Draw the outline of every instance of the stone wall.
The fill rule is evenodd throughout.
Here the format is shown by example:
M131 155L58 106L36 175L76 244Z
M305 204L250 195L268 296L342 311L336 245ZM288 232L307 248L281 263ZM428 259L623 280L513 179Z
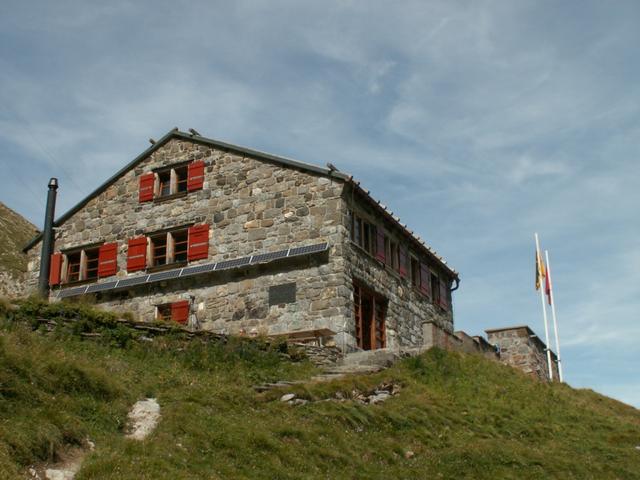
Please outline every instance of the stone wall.
M460 347L460 351L467 353L479 353L488 358L496 360L499 356L496 347L488 342L482 337L469 335L463 331L456 331L455 336L460 339L461 343Z
M546 346L528 326L518 326L499 329L486 330L488 341L497 346L499 350L500 360L504 363L520 369L526 373L545 381L549 380L548 364L546 353ZM558 376L557 359L555 353L551 352L552 360L553 380L558 380Z
M0 297L17 298L24 296L27 292L27 285L25 275L10 274L6 272L0 271Z
M214 262L327 241L331 252L320 263L289 263L287 268L274 271L255 269L239 276L174 281L96 297L96 302L108 308L131 311L142 320L152 320L155 315L155 305L190 298L203 328L231 332L255 329L269 333L298 329L343 325L349 292L341 286L343 265L342 254L342 181L218 149L195 142L173 138L85 205L56 231L55 252L98 242L119 242L118 273L114 278L127 278L126 255L128 238L193 223L210 224L209 258L191 264ZM193 160L203 160L206 166L204 188L176 198L140 203L138 199L139 176L156 168ZM297 283L297 304L269 307L266 299L269 286L289 282ZM37 284L40 243L30 250L29 283L33 289Z
M352 289L354 280L387 299L386 324L387 348L394 349L420 347L425 344L423 325L426 321L431 321L447 332L453 333L453 316L451 310L445 311L442 307L435 305L412 285L408 278L401 278L397 273L351 241L350 234L351 215L354 213L372 224L384 227L386 233L396 242L409 246L410 244L401 234L397 228L382 218L380 214L359 198L346 191L343 206L343 237L345 261L345 284ZM347 345L352 348L357 344L353 333L355 329L355 318L352 310L347 320L347 331L352 333L346 340ZM434 270L439 272L440 267L434 265L423 257L419 257ZM451 305L451 297L449 293L448 304ZM411 251L418 255L417 250Z

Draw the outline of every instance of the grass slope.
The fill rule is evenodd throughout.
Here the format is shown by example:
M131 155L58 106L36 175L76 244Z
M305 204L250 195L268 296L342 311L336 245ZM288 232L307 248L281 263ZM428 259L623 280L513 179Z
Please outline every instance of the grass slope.
M0 202L0 270L8 273L15 277L16 275L26 271L26 257L22 252L22 248L34 237L37 232L36 227L29 222L23 217Z
M250 387L256 383L276 379L309 377L314 371L308 364L283 361L278 351L253 342L233 341L226 345L186 342L168 337L150 343L132 342L128 333L109 326L110 317L81 306L43 306L27 302L20 311L4 315L14 318L81 316L79 325L102 324L103 338L100 342L83 340L72 331L60 330L46 335L32 330L28 322L0 320L0 478L18 478L29 463L54 457L64 444L79 443L88 435L98 446L86 459L78 479L159 479L442 478L497 479L558 478L573 479L640 478L640 411L590 391L539 383L512 369L478 357L432 350L420 357L407 359L378 374L322 384L306 384L288 390L310 399L324 399L340 391L348 395L355 387L364 390L391 379L404 385L399 395L380 405L366 406L350 402L327 401L292 407L276 400L284 391L257 395ZM147 396L157 396L163 411L158 429L144 443L124 439L122 433L127 411L133 402ZM407 451L416 453L412 458L404 458Z

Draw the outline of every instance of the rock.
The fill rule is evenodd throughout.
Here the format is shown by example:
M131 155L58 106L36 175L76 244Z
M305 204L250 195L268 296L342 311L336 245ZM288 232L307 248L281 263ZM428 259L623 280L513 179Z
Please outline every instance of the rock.
M412 451L408 450L409 451L406 451L404 455L405 459L410 459L414 457L415 455L416 454Z
M368 403L373 404L375 404L383 402L387 400L391 395L391 394L385 391L381 391L378 393L376 393L367 397L368 399Z
M290 393L282 396L280 399L281 402L287 402L294 399L297 396L294 394Z
M309 401L305 399L295 399L288 402L291 403L293 405L304 405L308 403L309 403Z
M128 415L130 423L130 433L125 436L128 438L138 440L142 440L148 436L155 428L160 417L160 406L155 398L148 398L148 399L136 402Z

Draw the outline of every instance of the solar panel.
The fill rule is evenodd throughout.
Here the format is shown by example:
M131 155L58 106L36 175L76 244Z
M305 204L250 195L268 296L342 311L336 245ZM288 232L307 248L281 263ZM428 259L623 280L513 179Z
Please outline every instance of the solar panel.
M172 270L164 271L152 274L148 276L147 282L153 282L171 279L176 278L180 276L180 269L174 269Z
M91 285L87 288L86 293L99 292L107 290L114 288L117 283L117 281L113 281L109 282L101 283Z
M117 288L129 287L134 286L141 284L146 283L148 276L149 275L143 275L141 276L124 279L117 282Z
M210 264L206 264L189 267L183 269L180 277L202 273L213 271L216 266L215 262Z
M308 246L298 247L290 249L288 256L290 257L315 253L321 252L327 249L328 245L325 241L325 243Z
M288 250L283 250L281 251L267 253L253 256L251 260L251 264L255 264L274 260L286 257Z
M70 288L64 289L59 291L57 297L60 298L65 298L78 295L83 294L87 288L85 285L81 287Z
M248 265L252 257L243 257L236 259L217 263L215 270L217 271L225 269L237 268L238 267Z

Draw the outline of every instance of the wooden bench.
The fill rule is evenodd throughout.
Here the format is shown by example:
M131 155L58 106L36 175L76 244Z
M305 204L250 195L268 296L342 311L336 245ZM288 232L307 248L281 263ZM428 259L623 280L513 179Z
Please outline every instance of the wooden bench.
M288 343L312 343L318 346L324 346L324 341L327 337L331 337L337 333L329 329L324 328L322 329L305 330L282 333L283 334L269 335L273 338L285 338Z

